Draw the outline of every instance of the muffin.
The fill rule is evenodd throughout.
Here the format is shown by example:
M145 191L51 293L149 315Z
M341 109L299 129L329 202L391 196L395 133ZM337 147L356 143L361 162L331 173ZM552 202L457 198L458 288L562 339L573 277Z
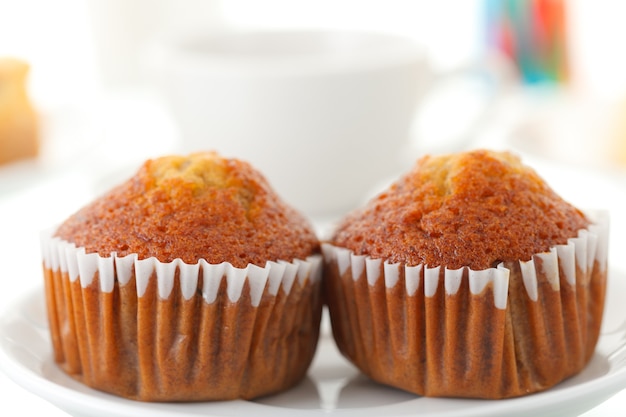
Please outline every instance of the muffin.
M26 85L29 65L22 60L11 58L0 58L0 165L35 157L39 154L38 119L28 95Z
M193 401L250 399L282 391L298 383L304 376L316 350L321 312L321 279L322 263L318 240L309 222L277 196L262 175L247 163L208 152L181 156L166 156L145 162L134 176L70 216L65 222L42 236L43 265L48 316L55 361L68 374L91 387L126 398L144 401Z
M364 206L348 214L337 226L328 242L322 244L325 261L325 291L335 340L342 354L375 381L424 396L495 399L519 396L547 389L582 370L594 352L602 320L607 274L608 220L605 213L584 213L563 200L532 170L511 153L477 150L469 152L420 158L413 169Z

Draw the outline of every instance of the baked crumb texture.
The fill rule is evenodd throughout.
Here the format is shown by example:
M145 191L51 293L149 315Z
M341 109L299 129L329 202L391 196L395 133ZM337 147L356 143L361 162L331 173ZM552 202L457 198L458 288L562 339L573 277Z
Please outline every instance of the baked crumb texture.
M103 256L137 254L140 260L153 257L164 263L179 258L188 263L197 263L201 258L212 264L228 262L241 269L250 263L262 266L268 261L304 259L318 249L318 240L310 223L299 213L284 203L271 188L263 176L246 162L221 157L215 153L206 152L183 156L169 156L147 161L135 176L71 216L56 231L57 237L85 248L87 253L96 252Z
M523 165L518 158L509 153L481 150L472 152L423 158L418 161L413 170L367 204L363 209L354 211L341 222L332 240L335 245L351 249L357 254L381 258L410 265L446 266L452 269L468 266L476 270L493 267L504 261L529 260L532 254L546 251L555 244L562 244L590 223L582 213L559 197L532 169Z
M461 154L422 158L412 171L363 208L350 214L340 223L332 240L324 244L326 295L335 339L341 352L360 369L376 381L425 396L497 399L514 397L544 390L581 371L591 358L598 339L604 306L607 274L608 220L605 212L584 214L561 199L532 171L511 154L480 150Z
M281 202L260 175L244 162L225 159L211 152L183 157L165 157L145 163L136 176L76 213L55 231L41 236L47 308L55 360L66 373L89 386L127 398L144 401L195 401L249 399L286 390L303 379L316 350L322 306L321 287L322 262L314 232L304 218Z

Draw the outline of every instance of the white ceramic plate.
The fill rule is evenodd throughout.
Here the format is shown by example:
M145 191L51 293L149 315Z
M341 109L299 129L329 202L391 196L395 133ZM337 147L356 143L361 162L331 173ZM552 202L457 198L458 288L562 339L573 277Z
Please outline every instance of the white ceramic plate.
M626 316L621 305L626 297L626 273L610 270L608 296L602 333L595 356L582 373L545 392L514 399L493 401L425 398L378 385L365 378L339 354L325 325L316 357L306 380L288 392L256 401L239 401L183 404L137 402L120 398L87 388L63 373L53 363L42 290L28 294L7 309L0 319L0 366L14 381L74 416L107 417L177 416L182 417L205 416L302 416L306 417L353 416L365 417L382 416L463 417L482 416L577 416L599 404L626 387Z

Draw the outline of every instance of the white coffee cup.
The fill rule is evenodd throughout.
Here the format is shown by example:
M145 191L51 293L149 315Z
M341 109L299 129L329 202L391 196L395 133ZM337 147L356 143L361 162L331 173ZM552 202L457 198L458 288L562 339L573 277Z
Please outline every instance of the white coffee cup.
M159 80L165 97L181 130L180 151L215 150L224 156L247 160L264 173L277 192L289 203L311 216L329 216L340 215L362 203L375 184L405 170L412 162L409 137L417 106L432 75L424 50L410 39L390 34L355 31L305 30L256 31L233 30L184 37L165 44L158 58Z

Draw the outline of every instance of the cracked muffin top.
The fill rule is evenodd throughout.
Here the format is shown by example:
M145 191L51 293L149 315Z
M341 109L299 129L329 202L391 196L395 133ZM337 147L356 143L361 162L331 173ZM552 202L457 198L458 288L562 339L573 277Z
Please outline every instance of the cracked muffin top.
M223 158L213 151L182 156L168 156L146 161L133 177L81 209L70 217L57 229L55 236L85 248L87 253L95 252L107 257L114 251L121 257L135 252L140 259L155 257L162 262L170 262L178 257L191 265L203 258L210 263L230 262L236 267L244 267L249 263L264 266L267 261L303 259L318 251L318 241L312 226L302 215L279 198L262 175L247 163L239 160Z
M551 246L565 243L590 223L583 213L562 199L530 168L522 164L519 158L509 153L484 150L437 156L426 156L419 159L413 169L363 207L348 214L338 225L330 243L347 248L359 255L365 255L407 265L425 264L430 267L443 266L453 269L467 266L476 271L496 266L501 262L530 260L533 254L548 251Z

